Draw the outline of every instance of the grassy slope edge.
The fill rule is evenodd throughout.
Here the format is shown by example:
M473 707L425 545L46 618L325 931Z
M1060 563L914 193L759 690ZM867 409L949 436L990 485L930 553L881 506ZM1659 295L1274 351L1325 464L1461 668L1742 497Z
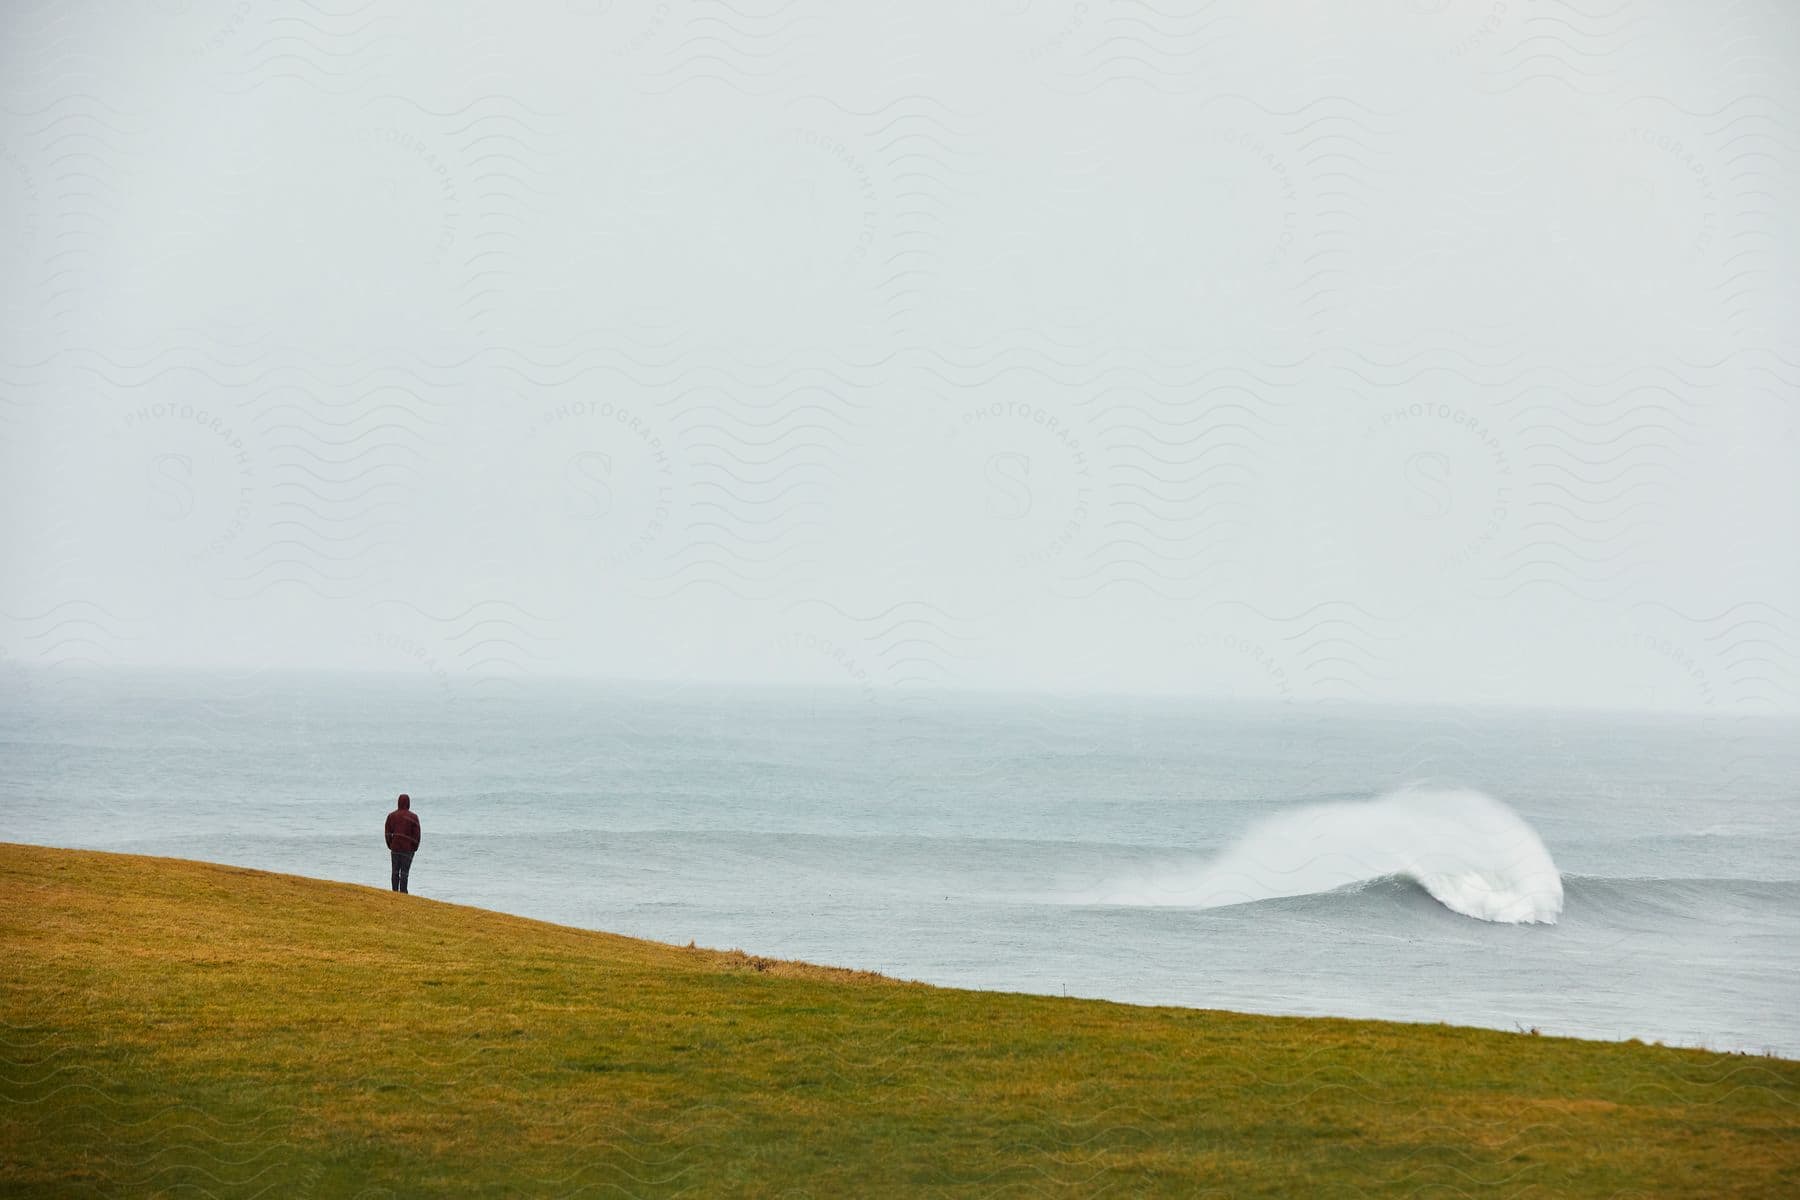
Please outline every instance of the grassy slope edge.
M361 887L178 860L0 845L0 944L5 954L0 1096L0 1191L8 1194L555 1195L1278 1194L1800 1195L1800 1062L1435 1026L1270 1017L935 988L872 975L636 941Z

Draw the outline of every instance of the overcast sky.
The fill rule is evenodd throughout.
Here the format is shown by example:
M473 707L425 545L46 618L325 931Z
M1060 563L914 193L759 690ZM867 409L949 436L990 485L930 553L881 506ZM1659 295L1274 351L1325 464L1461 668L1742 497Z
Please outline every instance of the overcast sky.
M346 666L464 681L547 674L787 681L889 692L974 687L1792 712L1800 709L1800 187L1800 15L1791 4L1317 3L930 2L872 19L827 2L89 3L6 4L0 36L0 641L6 665Z

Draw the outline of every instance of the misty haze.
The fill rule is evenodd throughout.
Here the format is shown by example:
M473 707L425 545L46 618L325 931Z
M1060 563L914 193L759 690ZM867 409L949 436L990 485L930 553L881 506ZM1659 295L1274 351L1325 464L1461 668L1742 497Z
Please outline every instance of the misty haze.
M0 846L10 975L0 1174L33 1194L200 1186L216 1193L560 1194L609 1183L633 1195L1004 1191L1409 1191L1507 1179L1561 1194L1776 1192L1790 1178L1800 1030L1800 208L1800 15L1779 4L1160 4L1021 0L843 9L811 1L29 3L0 18ZM1238 1048L1179 1084L1060 1055L1077 1029L1165 1016L1048 998L1372 1023L1157 1028L1156 1069ZM1643 1079L1740 1079L1744 1093L1679 1095L1734 1124L1697 1160L1656 1159ZM1314 1072L1365 1081L1375 1110L1261 1109L1245 1077L1314 1093ZM1491 1129L1445 1061L1550 1081ZM1152 1130L1157 1146L1060 1158L1094 1122ZM1392 1052L1382 1021L1466 1027ZM1039 1040L1000 1066L990 1019ZM1212 1109L1239 1124L1198 1131L1159 1114ZM1401 1111L1455 1125L1425 1150ZM89 1103L138 1140L96 1143ZM495 913L639 940L584 939Z

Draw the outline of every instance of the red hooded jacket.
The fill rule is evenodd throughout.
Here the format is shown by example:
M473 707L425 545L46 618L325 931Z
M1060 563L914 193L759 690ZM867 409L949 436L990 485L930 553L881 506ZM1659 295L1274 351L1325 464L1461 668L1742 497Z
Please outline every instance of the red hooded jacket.
M408 796L402 794L398 799L398 808L387 816L385 826L385 838L388 848L395 851L414 852L419 848L422 838L421 826L418 817L410 811L410 801Z

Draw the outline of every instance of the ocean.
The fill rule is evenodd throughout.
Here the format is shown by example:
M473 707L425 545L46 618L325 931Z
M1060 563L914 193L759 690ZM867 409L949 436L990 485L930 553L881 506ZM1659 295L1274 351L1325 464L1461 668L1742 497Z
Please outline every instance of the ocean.
M1800 722L1729 714L1687 716L742 687L261 672L114 671L43 675L9 670L0 699L0 839L184 857L387 887L382 823L398 792L410 793L425 833L411 876L415 894L622 934L863 968L938 984L1271 1013L1383 1018L1800 1055Z

